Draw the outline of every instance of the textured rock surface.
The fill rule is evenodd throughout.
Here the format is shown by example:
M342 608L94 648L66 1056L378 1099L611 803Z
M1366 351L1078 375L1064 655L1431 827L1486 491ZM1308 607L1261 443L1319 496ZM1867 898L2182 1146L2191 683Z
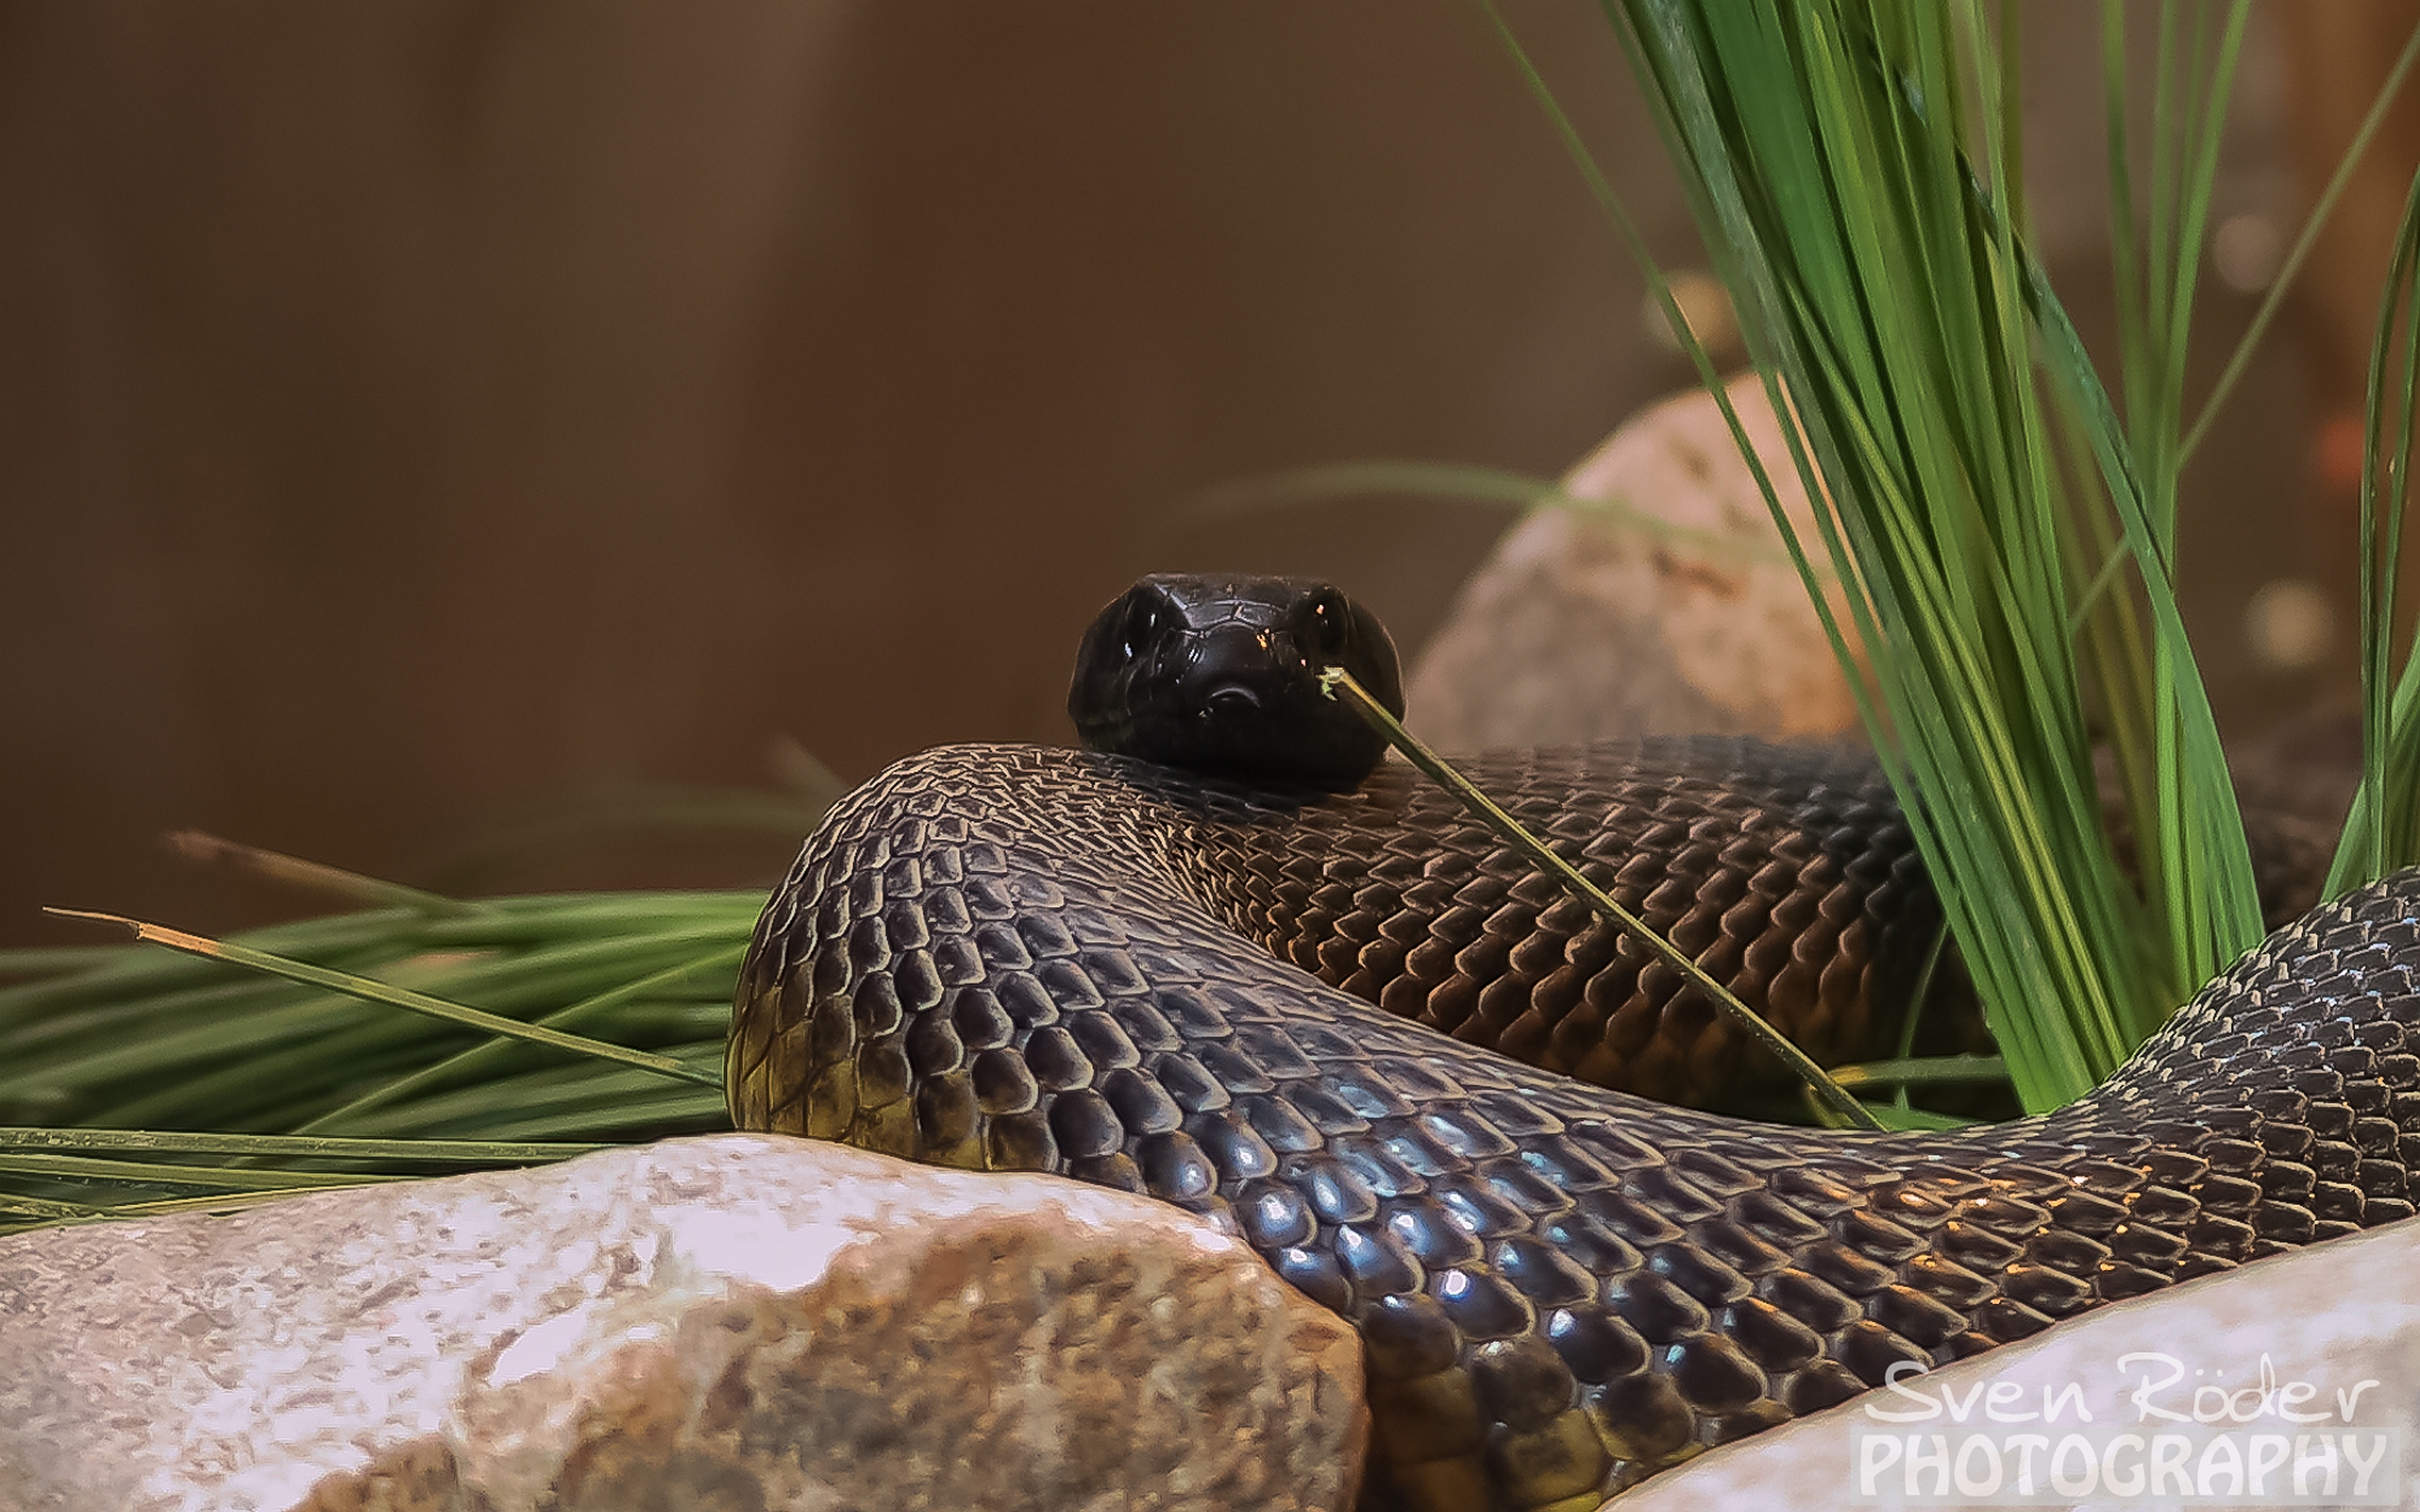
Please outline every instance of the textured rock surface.
M1578 498L1612 501L1685 534L1550 507L1538 509L1508 535L1471 581L1413 670L1407 692L1414 728L1434 746L1463 750L1664 732L1821 737L1858 729L1851 695L1758 490L1712 399L1695 390L1640 413L1566 477L1564 490ZM1810 528L1812 516L1761 387L1752 376L1734 381L1730 394L1792 518Z
M1366 1434L1358 1345L1347 1327L1280 1282L1244 1246L1158 1202L1049 1178L946 1173L804 1140L734 1135L596 1155L558 1166L307 1196L227 1218L186 1217L40 1232L0 1242L0 1508L441 1509L986 1507L1052 1509L1349 1506Z
M2319 1435L2398 1433L2402 1451L2376 1467L2369 1503L2412 1505L2420 1496L2420 1291L2411 1280L2420 1263L2420 1220L2408 1220L2108 1306L2026 1341L1901 1383L1913 1398L1882 1390L1710 1454L1606 1503L1609 1512L1728 1512L1906 1504L1905 1435L1942 1434L1953 1457L1964 1434L1988 1434L2003 1445L1996 1489L2010 1490L2020 1468L2009 1435L2040 1432L2053 1443L2036 1449L2036 1490L2050 1490L2048 1451L2068 1433L2100 1444L2127 1432L2147 1438L2143 1448L2118 1450L2114 1481L2035 1504L2147 1507L2180 1504L2171 1480L2165 1494L2148 1480L2149 1435L2223 1427L2248 1460L2245 1478L2229 1476L2225 1453L2195 1447L2186 1462L2198 1492L2204 1452L2219 1459L2206 1506L2283 1504L2299 1456L2313 1457L2307 1488L2321 1493ZM1951 1504L1996 1505L2018 1499L1983 1489L1992 1457L1978 1450L1966 1468L1973 1490L1952 1488ZM2285 1462L2266 1474L2267 1496L2235 1499L2261 1453L2250 1440L2265 1434ZM2354 1504L2356 1460L2339 1457L2339 1501L2322 1496L2316 1504ZM1901 1439L1899 1463L1885 1450L1864 1451L1857 1435L1874 1431ZM1991 1420L2043 1415L2046 1388L2060 1404L2056 1423ZM1859 1494L1858 1477L1868 1452L1876 1462L1872 1496ZM2160 1413L2198 1413L2217 1423L2178 1422ZM1941 1477L1924 1469L1915 1485L1928 1493ZM2146 1469L2146 1484L2128 1491L2135 1469ZM2071 1481L2082 1479L2081 1460L2068 1460ZM2366 1457L2376 1443L2354 1445Z

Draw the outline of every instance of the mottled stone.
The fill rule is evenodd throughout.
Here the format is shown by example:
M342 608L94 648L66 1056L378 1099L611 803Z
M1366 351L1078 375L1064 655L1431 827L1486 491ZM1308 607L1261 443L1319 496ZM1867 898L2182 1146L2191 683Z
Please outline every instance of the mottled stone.
M1286 1286L1239 1242L1165 1204L1050 1177L949 1173L806 1140L733 1135L603 1153L560 1165L304 1196L225 1218L192 1216L52 1230L0 1241L0 1508L17 1509L442 1509L987 1507L1046 1509L1350 1506L1366 1434L1358 1343L1344 1324Z
M1854 700L1755 483L1712 398L1695 389L1638 414L1567 475L1563 488L1573 498L1617 504L1624 518L1552 505L1536 510L1504 539L1470 582L1410 673L1407 696L1415 730L1446 750L1550 744L1655 733L1727 733L1812 739L1858 730ZM1733 381L1728 392L1783 504L1818 562L1824 560L1808 504L1762 387L1752 375Z
M2092 1473L2120 1477L2036 1505L2175 1506L2177 1481L2150 1481L2151 1435L2228 1431L2246 1461L2241 1477L2229 1472L2230 1451L2194 1443L2183 1464L2198 1491L2206 1462L2214 1500L2185 1505L2286 1505L2298 1458L2310 1457L2305 1504L2353 1504L2360 1458L2376 1452L2374 1436L2338 1450L2338 1500L2325 1496L2319 1435L2399 1435L2401 1451L2376 1465L2369 1504L2412 1505L2420 1494L2420 1220L2406 1220L2113 1304L2026 1341L1917 1377L1709 1454L1606 1503L1609 1512L1792 1511L1812 1506L1944 1505L1908 1498L1907 1435L1942 1435L1950 1475L1964 1452L1969 1490L1949 1484L1949 1504L1997 1505L2019 1498L1989 1492L2016 1490L2023 1451L2013 1435L2040 1433L2048 1442L2033 1449L2036 1492L2052 1491L2050 1456L2068 1435L2100 1446L2128 1432L2142 1438ZM2266 1476L2262 1495L2241 1494L2263 1452L2285 1456ZM1896 1437L1900 1453L1863 1447L1860 1435ZM1982 1450L1965 1451L1962 1435L1993 1437L1998 1459ZM1915 1488L1931 1493L1941 1475L1920 1467ZM1870 1495L1858 1482L1869 1453L1875 1463ZM2065 1462L2072 1485L2084 1475L2079 1456ZM2180 1422L2167 1413L2225 1421ZM2254 1435L2273 1439L2256 1451Z

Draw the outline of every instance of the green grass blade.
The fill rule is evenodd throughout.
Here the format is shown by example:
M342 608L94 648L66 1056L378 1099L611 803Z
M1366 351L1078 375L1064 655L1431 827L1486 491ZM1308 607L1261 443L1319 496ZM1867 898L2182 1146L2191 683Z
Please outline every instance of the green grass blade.
M0 1235L60 1224L134 1219L187 1212L231 1213L313 1193L347 1190L383 1184L380 1177L356 1177L345 1182L315 1186L292 1186L254 1191L218 1193L147 1200L100 1207L77 1206L72 1214L30 1223L0 1226Z
M1921 1086L2007 1083L2007 1062L1998 1056L1962 1055L1938 1057L1905 1057L1860 1063L1832 1068L1831 1076L1842 1087L1853 1091L1862 1087L1884 1086L1916 1087Z
M497 1040L467 1048L435 1064L412 1072L302 1125L296 1132L310 1133L339 1128L372 1109L490 1070L502 1059L506 1045ZM744 942L726 946L683 961L655 973L624 982L536 1020L541 1028L562 1029L625 1004L666 992L704 973L728 972L733 978L747 948ZM717 998L727 1007L735 981L725 981Z
M316 891L361 908L397 907L439 917L479 914L480 905L330 866L228 840L196 830L174 831L166 837L170 848L188 860L204 865L224 865L246 870L269 880Z
M1788 560L1784 549L1752 539L1677 524L1617 497L1591 498L1572 494L1556 479L1497 469L1458 464L1391 460L1358 460L1295 469L1223 484L1194 496L1192 513L1211 518L1334 499L1387 494L1472 502L1519 508L1551 507L1662 542L1685 546L1719 559L1779 562Z
M370 1140L335 1137L118 1129L0 1127L0 1150L41 1150L63 1152L130 1151L478 1163L550 1162L611 1146L594 1143L437 1140Z
M52 914L116 924L133 931L138 939L372 1002L379 1003L482 1031L597 1059L614 1061L668 1076L719 1088L719 1079L666 1057L536 1026L365 978L278 956L230 941L217 941L112 914L49 908Z
M2408 655L2400 682L2391 679L2395 589L2401 559L2401 536L2412 461L2413 411L2420 386L2420 178L2415 176L2400 227L2374 338L2365 408L2364 464L2360 507L2362 557L2360 605L2363 701L2363 774L2326 885L2330 896L2420 861L2420 799L2413 795L2420 753L2420 659Z
M2180 463L2190 458L2207 433L2293 286L2297 275L2399 93L2415 60L2420 60L2420 23L2415 25L2274 277L2271 281L2251 321L2237 343L2180 447Z
M0 1236L55 1225L86 1221L108 1216L107 1208L100 1206L0 1192Z
M54 1154L24 1154L0 1152L0 1175L33 1176L52 1178L148 1187L186 1187L216 1191L289 1190L302 1187L356 1185L367 1180L389 1180L396 1177L298 1171L250 1171L220 1166L164 1164Z

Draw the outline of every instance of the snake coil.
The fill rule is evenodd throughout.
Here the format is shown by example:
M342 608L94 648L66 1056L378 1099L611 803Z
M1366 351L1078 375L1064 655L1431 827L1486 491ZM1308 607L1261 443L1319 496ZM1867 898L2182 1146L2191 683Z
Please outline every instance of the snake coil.
M903 760L834 807L770 899L741 975L727 1067L734 1121L959 1167L1055 1172L1173 1201L1222 1224L1362 1334L1374 1433L1369 1505L1575 1511L1693 1454L1868 1390L1896 1363L1946 1364L2109 1301L2412 1213L2420 1136L2420 874L2402 874L2307 915L2212 983L2095 1094L2050 1115L1952 1131L1869 1136L1773 1125L1643 1099L1621 1087L1703 1099L1747 1066L1741 1041L1665 969L1533 876L1488 833L1393 765L1363 781L1231 782L1126 754L963 745ZM1677 740L1497 756L1466 766L1485 789L1823 1059L1863 1054L1894 1019L1938 914L1895 808L1870 762L1742 740ZM1300 605L1303 584L1150 578L1179 635L1253 608L1284 658L1304 650L1261 610Z

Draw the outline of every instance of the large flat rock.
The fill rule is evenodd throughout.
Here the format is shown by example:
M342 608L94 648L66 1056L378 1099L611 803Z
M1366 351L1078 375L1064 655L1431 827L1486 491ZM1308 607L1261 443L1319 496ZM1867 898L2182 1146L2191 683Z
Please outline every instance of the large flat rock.
M170 1509L738 1509L942 1506L1066 1509L1350 1506L1366 1434L1358 1343L1346 1325L1285 1285L1241 1244L1163 1203L1051 1178L948 1173L805 1140L732 1134L603 1153L554 1166L315 1194L226 1217L189 1216L43 1231L0 1241L0 1508L161 1512Z

